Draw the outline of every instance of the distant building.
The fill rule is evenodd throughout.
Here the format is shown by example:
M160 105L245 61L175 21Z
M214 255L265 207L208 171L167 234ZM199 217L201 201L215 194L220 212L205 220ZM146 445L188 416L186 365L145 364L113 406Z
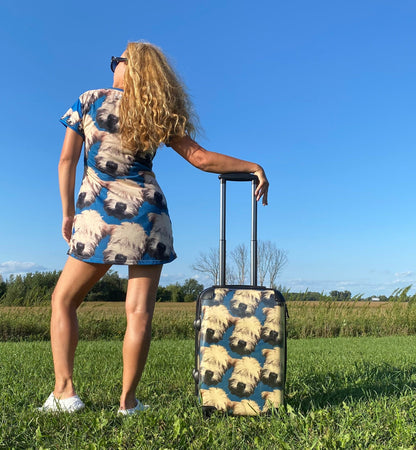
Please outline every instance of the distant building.
M371 301L375 301L376 302L380 301L380 298L378 297L373 297L372 296Z

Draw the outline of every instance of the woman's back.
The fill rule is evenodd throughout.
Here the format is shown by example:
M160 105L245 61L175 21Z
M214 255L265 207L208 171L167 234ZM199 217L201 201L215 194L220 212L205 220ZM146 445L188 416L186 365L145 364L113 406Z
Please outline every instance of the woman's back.
M113 88L86 91L65 114L60 121L82 136L85 144L84 175L76 205L75 230L70 243L70 255L88 262L101 262L111 264L155 264L172 261L176 257L173 247L173 241L166 200L152 172L152 161L157 149L133 153L122 148L122 143L119 131L119 107L124 91Z

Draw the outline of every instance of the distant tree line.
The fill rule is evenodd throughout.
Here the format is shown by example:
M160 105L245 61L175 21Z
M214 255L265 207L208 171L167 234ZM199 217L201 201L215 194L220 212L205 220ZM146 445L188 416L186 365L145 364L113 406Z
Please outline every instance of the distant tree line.
M2 281L0 285L0 305L22 306L38 305L48 301L61 272L53 271L55 272L43 272L29 273L25 275L11 275L6 281Z
M44 304L50 302L53 291L61 272L59 271L45 272L28 273L24 275L12 275L5 281L0 275L0 305L7 306L31 306ZM91 290L87 296L85 301L124 301L127 288L128 280L120 277L116 271L109 270L102 278ZM159 286L157 293L157 301L162 302L191 302L195 300L204 287L194 279L188 279L182 284L178 283L169 285L164 287Z
M362 300L361 296L353 297L350 291L332 291L328 294L321 292L306 291L297 293L288 291L283 287L279 286L277 290L281 291L287 301L345 301Z
M178 283L169 285L165 287L159 286L157 294L157 302L190 302L195 301L198 297L199 294L205 287L194 279L187 279L182 285Z
M395 302L416 302L416 294L409 296L409 292L413 285L410 285L406 287L397 289L389 296L384 295L372 296L366 297L362 295L358 295L352 296L351 292L347 290L341 291L334 290L327 294L320 292L307 291L299 293L291 292L280 285L277 290L281 291L287 301L363 301Z
M51 296L61 272L54 271L52 272L39 272L22 275L11 276L5 280L0 276L0 305L7 306L29 306L38 305L50 302ZM384 295L365 297L361 295L352 296L351 292L347 290L341 291L334 290L327 294L320 292L307 291L298 293L292 292L284 287L277 285L277 290L281 291L287 301L369 301L392 302L416 302L416 294L409 295L412 285L403 288L397 289L389 296ZM86 301L124 301L127 288L128 280L120 277L117 272L110 270L92 289L86 297ZM189 278L182 284L178 283L157 287L157 302L191 302L196 300L199 294L205 287L196 280Z

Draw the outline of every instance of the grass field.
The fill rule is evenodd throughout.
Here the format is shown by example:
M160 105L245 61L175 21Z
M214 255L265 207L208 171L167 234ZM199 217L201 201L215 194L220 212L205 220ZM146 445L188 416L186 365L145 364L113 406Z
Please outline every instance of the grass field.
M0 448L115 449L135 448L140 449L245 449L249 448L272 449L340 449L344 448L383 449L413 448L416 443L416 337L412 336L309 339L289 340L287 408L279 410L274 416L257 418L214 416L208 420L203 419L194 396L191 374L193 363L193 340L160 339L153 342L148 364L139 391L140 398L153 406L150 411L132 418L120 418L116 416L121 375L121 341L81 341L77 352L75 376L78 392L86 404L86 409L74 415L45 415L34 412L35 407L41 405L51 390L53 382L51 357L48 342L20 342L0 343Z
M287 409L282 408L272 416L255 418L216 416L204 421L195 398L191 373L193 366L193 335L194 303L161 303L156 305L151 353L138 394L143 401L152 405L152 410L133 418L118 418L116 414L121 384L121 342L125 328L124 303L90 303L83 304L79 311L81 341L77 352L75 376L78 392L86 404L86 409L74 415L47 416L35 412L53 388L53 370L49 341L50 307L0 307L0 370L0 448L117 449L211 449L217 446L223 449L340 449L344 448L397 449L416 449L416 305L412 303L330 302L290 302L288 327L289 337L288 350Z

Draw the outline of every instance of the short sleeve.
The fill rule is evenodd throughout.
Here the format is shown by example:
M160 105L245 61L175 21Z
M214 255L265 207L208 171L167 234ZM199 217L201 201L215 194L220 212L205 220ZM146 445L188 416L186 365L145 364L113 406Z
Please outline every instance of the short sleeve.
M60 122L66 126L72 129L84 138L84 133L82 121L83 116L82 105L81 101L79 98L69 110L60 118Z

